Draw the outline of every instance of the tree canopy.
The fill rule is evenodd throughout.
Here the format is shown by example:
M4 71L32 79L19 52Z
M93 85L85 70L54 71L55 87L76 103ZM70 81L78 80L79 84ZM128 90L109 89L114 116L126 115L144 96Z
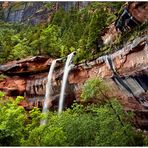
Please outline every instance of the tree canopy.
M0 62L2 63L7 61L14 60L27 57L27 56L42 55L48 55L54 57L61 57L65 56L74 50L78 53L75 58L75 63L83 60L92 58L93 54L99 52L98 43L101 39L99 34L103 28L116 19L115 14L114 16L114 11L118 11L123 3L121 2L91 2L89 5L81 9L73 8L67 11L63 10L62 8L57 11L53 14L49 23L41 23L34 26L23 23L12 23L0 22Z

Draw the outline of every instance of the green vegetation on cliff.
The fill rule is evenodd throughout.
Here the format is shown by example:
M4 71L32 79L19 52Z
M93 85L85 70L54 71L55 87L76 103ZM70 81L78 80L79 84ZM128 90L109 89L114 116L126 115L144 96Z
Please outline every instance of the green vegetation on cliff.
M118 11L123 3L124 2L92 2L87 6L79 10L77 8L73 8L68 11L64 11L63 9L59 9L56 13L53 14L49 23L39 24L35 26L28 25L22 24L11 24L3 22L0 23L0 62L2 63L8 61L28 57L26 56L43 55L48 55L56 58L58 57L62 57L68 54L73 51L77 51L77 55L75 58L75 62L92 58L95 53L100 52L99 47L101 41L100 34L101 30L112 22L116 19L114 13Z

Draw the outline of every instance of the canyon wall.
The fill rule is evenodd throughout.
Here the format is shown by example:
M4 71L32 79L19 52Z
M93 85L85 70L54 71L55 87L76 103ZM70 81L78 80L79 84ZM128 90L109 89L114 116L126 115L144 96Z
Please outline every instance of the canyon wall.
M84 63L80 63L74 66L69 75L65 95L65 107L68 107L72 104L73 100L78 100L76 101L81 102L81 93L83 85L87 80L94 77L103 78L104 80L111 90L108 92L110 97L116 97L123 105L125 110L132 110L140 112L147 110L148 106L148 44L147 46L148 39L148 35L145 35L134 40L133 42L129 43L123 48L109 55L105 55L91 61L88 61ZM45 93L45 88L47 80L47 77L50 66L53 59L46 57L38 56L17 61L13 61L0 66L0 73L8 76L0 81L0 90L4 91L8 96L16 97L17 95L21 95L26 98L22 105L27 109L28 109L34 106L42 107L44 99ZM54 73L53 77L52 98L52 109L57 109L58 105L58 101L60 93L62 79L64 63L64 58L63 61L57 63Z
M86 80L92 77L98 77L106 79L110 79L112 80L117 78L115 77L119 77L125 81L127 77L136 77L133 79L137 79L138 82L142 85L138 80L139 79L135 76L140 77L142 74L144 78L145 76L143 75L147 75L148 54L146 53L148 52L147 48L147 35L144 36L138 38L133 41L133 42L128 44L123 48L113 53L113 54L102 56L94 60L85 62L86 63L80 63L74 66L69 76L68 81L70 85L83 85ZM34 57L21 60L17 61L13 61L2 65L0 65L0 74L2 74L7 75L7 79L1 80L1 85L5 82L3 81L8 81L12 79L15 80L15 79L23 81L24 79L24 83L23 89L20 90L18 89L19 94L16 95L22 95L27 92L28 86L31 86L31 84L36 87L37 86L41 85L45 85L47 80L46 79L51 63L53 59L51 58L46 57L42 56L36 56L38 57ZM53 77L55 78L54 83L56 83L60 82L62 77L63 71L64 62L58 62L56 66L55 72ZM44 96L45 91L45 87L43 86L43 92L37 92L40 94ZM3 89L6 87L1 86L0 88ZM33 91L32 93L27 93L34 95ZM13 85L17 84L17 82L16 81ZM146 89L147 87L142 86ZM76 94L79 94L77 92L76 90ZM76 98L81 98L77 95L78 97ZM33 90L29 89L30 91ZM119 80L114 80L117 81Z
M126 2L124 5L126 6L122 6L122 13L120 13L117 17L116 21L112 23L102 31L101 36L102 39L104 44L106 45L113 44L118 37L124 32L131 32L135 27L141 25L139 24L143 24L147 23L148 19L148 2ZM147 30L146 31L147 33Z

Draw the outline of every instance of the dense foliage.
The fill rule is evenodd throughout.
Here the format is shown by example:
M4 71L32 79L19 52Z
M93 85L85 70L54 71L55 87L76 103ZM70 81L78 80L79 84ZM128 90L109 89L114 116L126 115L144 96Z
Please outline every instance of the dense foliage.
M0 23L0 61L1 63L6 61L23 58L28 56L39 55L47 55L55 57L61 57L66 55L73 51L77 51L77 55L75 58L75 63L82 60L91 58L95 53L99 52L100 40L100 31L110 23L116 19L114 13L118 11L123 3L124 2L106 2L108 3L100 2L92 2L86 7L82 9L73 8L68 11L64 11L62 8L55 13L53 15L50 22L45 24L39 24L35 26L28 25L22 24L11 24L3 22Z
M18 104L23 98L18 96L15 100L10 98L6 98L3 93L0 93L0 145L3 146L65 146L131 146L144 145L144 136L139 133L135 132L129 122L129 115L123 111L122 107L117 100L113 100L102 105L91 105L85 106L75 103L73 104L72 108L65 111L58 115L57 112L49 112L48 115L43 115L39 109L35 108L28 112L25 111L23 107L19 106ZM40 125L40 121L46 118L48 119L47 125ZM145 143L147 143L147 138L145 138ZM120 120L118 119L120 115Z
M20 141L22 137L23 138L24 134L23 136L24 125L26 118L26 114L24 108L17 105L18 103L22 98L20 97L16 98L15 102L13 99L5 100L4 99L4 94L2 93L0 93L0 145L3 146L15 146L20 145Z
M101 104L107 101L109 98L107 93L109 93L110 89L108 87L104 82L103 79L99 79L95 77L90 79L89 79L85 82L83 87L81 96L84 101L88 101L94 99L98 102L96 103L100 103Z

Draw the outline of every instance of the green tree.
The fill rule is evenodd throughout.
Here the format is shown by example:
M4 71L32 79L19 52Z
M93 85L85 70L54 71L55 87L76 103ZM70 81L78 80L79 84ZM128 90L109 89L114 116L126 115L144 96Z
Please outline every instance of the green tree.
M66 137L65 134L62 129L57 127L51 126L40 125L40 126L34 128L33 130L29 131L29 136L27 140L23 140L22 142L22 146L64 146L65 144Z
M67 139L66 140L66 145L69 146L90 146L96 144L94 143L95 133L97 129L97 124L95 120L91 114L85 114L83 106L81 109L81 107L79 108L76 104L76 108L72 110L70 110L70 109L64 112L59 116L55 116L55 115L50 118L49 117L49 122L48 124L62 129L66 135Z
M104 82L103 79L94 77L95 78L88 79L84 84L83 89L82 87L82 92L81 96L84 101L88 101L92 99L97 99L97 102L100 103L105 101L106 102L109 98L107 94L107 92L109 92L110 91L108 87Z
M42 114L40 110L37 108L32 109L29 113L31 120L26 124L25 131L25 138L23 139L21 139L21 145L24 146L64 146L65 144L66 136L61 127L57 127L51 124L48 124L44 125L40 124L42 120L46 119L47 117L47 115L46 114ZM53 113L49 113L52 115L53 115Z
M54 25L48 25L48 27L43 30L39 39L40 40L42 44L41 45L45 52L47 54L54 57L59 57L60 55L60 40L58 36L59 36L59 27L58 27Z
M24 108L18 105L23 98L18 96L14 101L14 99L5 97L4 93L0 92L0 145L3 146L57 146L126 146L143 145L143 138L142 134L136 133L129 122L129 118L128 114L124 112L122 107L117 100L113 100L102 105L98 104L93 104L85 106L80 104L74 103L72 107L63 112L59 115L55 112L50 112L47 114L42 114L38 108L35 108L27 113L25 112ZM48 120L47 125L40 125L40 121L47 118Z
M24 125L26 118L26 114L24 108L20 106L18 106L18 104L22 99L22 97L17 97L15 101L11 98L10 97L7 101L3 93L1 93L0 96L1 96L0 99L0 145L3 146L19 146L21 138L23 138Z
M142 145L143 138L133 131L132 127L129 123L129 119L131 116L127 114L123 111L122 106L116 101L109 97L108 94L110 90L107 86L103 81L102 79L94 78L87 80L86 83L84 85L81 97L86 101L88 100L92 100L97 103L102 104L99 109L97 110L98 118L100 125L100 130L97 134L96 139L96 144L99 146L113 146L138 145ZM140 140L141 138L141 142L138 143L136 139L139 137ZM121 139L121 140L118 139L122 138ZM113 122L116 121L115 123Z
M105 105L100 107L97 111L98 116L98 120L100 124L100 129L96 136L96 145L99 146L130 146L135 144L133 138L134 138L133 134L134 132L131 125L127 122L127 124L124 120L127 118L125 113L124 113L122 108L117 101L113 101L111 102ZM112 104L114 108L113 109L110 105L110 103L112 103ZM118 114L118 117L115 112L115 110ZM121 125L121 121L122 119L122 123ZM118 118L119 116L120 118L120 119Z

